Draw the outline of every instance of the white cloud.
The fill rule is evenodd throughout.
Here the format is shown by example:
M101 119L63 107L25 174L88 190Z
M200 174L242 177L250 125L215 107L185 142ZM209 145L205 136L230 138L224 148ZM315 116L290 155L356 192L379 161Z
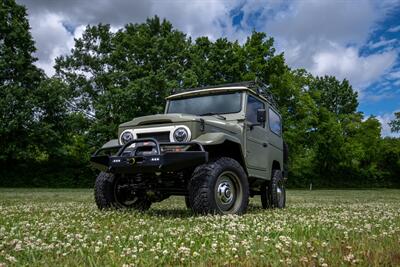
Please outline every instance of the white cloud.
M378 79L390 70L396 61L397 57L397 53L394 51L385 52L380 54L374 54L367 56L360 56L357 49L353 47L346 48L338 45L332 45L329 50L317 51L312 58L313 62L311 69L312 72L317 75L322 75L326 74L333 75L340 79L348 78L356 88L365 88Z
M329 74L348 79L355 87L362 89L389 71L397 56L394 50L366 56L359 56L359 48L366 42L371 31L393 5L398 4L394 1L323 1L316 0L287 2L282 0L269 1L247 0L222 1L212 0L203 1L197 0L188 2L181 0L138 0L134 1L122 0L108 1L104 0L86 1L75 0L67 1L35 0L18 0L23 4L27 5L31 23L33 36L37 43L39 60L38 65L51 75L54 71L52 67L55 57L69 52L73 45L73 35L63 26L82 29L88 24L109 23L116 29L129 22L142 22L148 17L156 14L171 21L175 27L193 37L206 35L213 39L221 37L243 41L253 29L262 30L275 37L278 51L283 52L289 65L295 68L302 67L318 75ZM239 27L233 26L230 11L239 8L244 14ZM384 46L383 42L393 42L391 39L369 44L378 47Z
M76 28L74 34L71 34L63 25L64 21L63 17L53 13L45 13L41 14L33 15L29 17L32 30L32 34L38 48L36 55L39 59L37 65L45 71L47 75L51 76L55 72L53 67L55 58L61 55L69 53L74 44L74 37L80 37L83 32L83 27Z
M271 22L266 25L266 30L272 32L275 36L279 36L287 40L294 40L301 41L312 40L316 41L321 40L327 40L342 44L353 43L359 43L365 41L375 21L381 16L380 11L376 9L372 1L327 1L312 0L308 1L296 1L292 2L288 9L280 11Z
M388 32L399 32L400 30L400 25L397 26L393 27L392 27L388 29Z
M57 1L53 0L16 0L20 3L26 5L30 14L52 13L61 16L71 23L72 26L92 24L96 24L100 22L115 25L123 25L130 22L137 22L145 20L150 14L153 1L141 0L130 1L128 0L115 0L111 1L105 0L83 1L79 0Z
M385 137L385 136L396 137L400 137L400 133L392 133L390 129L390 127L388 123L394 119L394 113L400 111L400 110L396 110L390 113L386 113L380 116L375 117L381 122L382 128L381 135Z
M230 18L229 11L234 2L216 1L195 1L189 2L168 0L164 1L150 0L126 1L122 0L110 1L101 0L91 1L81 1L77 0L65 1L37 0L20 0L19 2L27 6L33 36L38 50L36 55L39 59L37 65L49 75L54 75L53 65L56 57L69 53L74 44L74 37L80 36L87 24L111 23L111 30L115 30L128 23L144 22L147 17L157 15L162 18L166 18L172 22L175 27L193 37L206 35L213 39L225 36L233 36L245 39L246 33L237 31L232 27ZM69 32L67 28L75 29L74 33Z
M179 1L154 1L152 6L151 13L157 14L161 17L164 17L171 21L175 27L191 36L197 37L198 36L209 36L216 39L223 35L223 28L217 23L220 19L222 23L227 22L226 20L229 16L227 12L228 8L225 4L225 2L219 1L194 1L189 4L185 4L185 2Z
M387 93L383 92L379 92L379 94L370 94L364 97L364 98L369 100L373 102L378 102L386 99L390 99L394 97L396 97L396 95L392 93L388 92Z
M316 75L335 75L340 79L347 78L362 96L364 89L390 71L396 61L397 52L389 47L383 52L363 56L359 54L360 49L367 41L371 32L384 17L392 6L387 2L378 3L373 1L313 1L293 1L288 9L278 12L271 22L266 24L265 29L273 34L276 38L282 51L284 51L288 63L293 67L305 68ZM383 40L379 42L369 44L376 48L393 44L396 40Z
M400 70L394 70L396 71L392 71L388 76L388 78L392 80L396 80L400 79Z
M377 42L371 42L367 45L372 49L374 49L384 47L390 46L391 47L397 43L398 43L398 41L397 39L393 39L387 40L384 38L379 38L381 39Z

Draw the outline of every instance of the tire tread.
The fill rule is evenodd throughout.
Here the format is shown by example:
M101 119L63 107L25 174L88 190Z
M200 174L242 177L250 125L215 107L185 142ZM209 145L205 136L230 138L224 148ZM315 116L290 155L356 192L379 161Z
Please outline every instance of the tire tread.
M241 214L245 212L247 208L249 199L249 189L247 177L241 165L234 159L226 157L221 157L196 167L189 182L189 198L190 204L194 212L200 214L216 214L220 213L214 202L213 195L209 193L213 188L215 180L222 171L227 168L235 171L237 175L242 177L243 197L244 199L241 207L236 214Z

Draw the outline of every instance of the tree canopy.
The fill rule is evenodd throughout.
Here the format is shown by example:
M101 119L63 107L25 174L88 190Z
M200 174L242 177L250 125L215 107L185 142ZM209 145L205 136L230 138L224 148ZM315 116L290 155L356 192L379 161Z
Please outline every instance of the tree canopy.
M395 117L389 124L391 128L391 131L394 132L400 132L400 112L395 112Z
M1 185L20 186L86 186L91 184L94 178L93 172L88 166L89 154L110 138L115 138L118 125L135 117L163 112L164 100L174 88L180 88L211 85L257 79L267 84L276 97L284 124L284 137L290 147L290 185L296 187L307 187L310 183L322 187L357 187L400 186L400 146L399 139L381 137L381 125L375 117L364 118L363 114L357 111L358 106L357 93L352 87L348 80L339 80L333 76L315 77L303 69L292 69L286 64L284 54L276 53L273 38L262 32L253 32L244 43L221 38L214 40L204 37L193 39L173 27L171 23L156 16L143 23L129 24L114 32L106 24L88 25L81 38L77 39L71 53L57 58L54 77L47 77L34 64L35 47L31 36L25 8L10 0L0 2L0 139ZM396 113L396 119L391 123L392 131L399 131L400 113Z

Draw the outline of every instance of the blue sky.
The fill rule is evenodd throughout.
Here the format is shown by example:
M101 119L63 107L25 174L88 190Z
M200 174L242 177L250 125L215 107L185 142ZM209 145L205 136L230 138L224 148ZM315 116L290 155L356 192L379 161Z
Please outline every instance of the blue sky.
M396 51L396 55L397 57L390 70L365 88L366 93L367 93L365 98L361 99L359 109L369 115L385 116L392 111L396 110L400 110L400 59L399 55L400 47L400 8L398 7L392 11L378 24L376 28L372 30L366 43L359 51L360 55L365 56L373 54L381 53L385 51L392 50Z
M41 0L16 0L27 7L33 35L37 46L38 65L50 76L54 73L53 64L56 57L68 53L74 44L74 38L79 38L87 24L109 23L115 31L128 22L143 22L147 17L157 15L171 21L175 27L194 37L207 35L212 39L222 37L243 42L252 30L262 31L273 37L278 52L284 52L287 63L293 68L304 68L315 75L334 75L340 79L347 78L359 94L360 109L366 116L375 115L381 121L384 135L391 135L387 124L393 117L393 113L400 110L400 0L375 1L371 0L333 0L329 1L311 0L292 1L282 0L194 0L190 1L178 0L123 0L105 1L101 0L85 1L75 0L63 1Z

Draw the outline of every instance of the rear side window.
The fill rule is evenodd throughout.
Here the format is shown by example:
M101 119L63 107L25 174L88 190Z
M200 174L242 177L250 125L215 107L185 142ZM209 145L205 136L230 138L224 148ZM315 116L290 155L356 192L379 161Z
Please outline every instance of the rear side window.
M260 101L254 97L250 95L248 96L247 105L246 116L246 120L251 123L257 124L257 110L260 109L264 109L264 105L263 102Z
M274 110L270 109L269 110L269 126L271 131L280 136L282 131L281 123L281 119L280 117Z

